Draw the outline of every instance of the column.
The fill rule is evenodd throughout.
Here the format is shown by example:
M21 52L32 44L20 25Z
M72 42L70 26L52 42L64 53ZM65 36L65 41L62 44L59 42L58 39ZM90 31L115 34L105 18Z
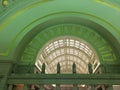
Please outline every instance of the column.
M95 86L93 85L91 85L91 90L95 90Z
M40 73L45 74L45 70L46 66L44 62L42 65L42 72Z
M44 90L44 85L41 84L39 90Z
M25 83L24 85L24 89L22 90L28 90L28 87Z
M58 83L56 86L56 90L60 90L60 85Z
M0 82L0 90L7 90L7 77L5 75Z
M77 88L78 88L76 84L74 85L73 86L73 90L77 90Z
M105 90L105 86L103 84L102 86L102 90Z
M60 74L60 69L61 71L60 67L61 69L60 64L59 62L57 65L57 74Z
M3 76L0 81L0 90L7 90L7 81L8 77L10 74L12 70L12 63L8 62L9 63L5 62L1 62L0 65L0 75L2 75Z
M108 88L108 90L113 90L113 86L111 85L109 85Z
M12 90L13 89L13 85L11 83L10 85L9 83L8 90Z
M72 68L73 72L72 70L73 74L76 74L76 65L77 64L73 63Z

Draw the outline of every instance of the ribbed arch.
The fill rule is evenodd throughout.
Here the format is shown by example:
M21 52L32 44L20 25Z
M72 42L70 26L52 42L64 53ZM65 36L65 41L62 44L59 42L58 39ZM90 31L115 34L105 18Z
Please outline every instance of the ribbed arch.
M59 24L61 25L56 25L45 30L44 30L37 35L36 36L28 45L26 49L25 47L25 50L21 59L21 61L26 62L26 61L29 62L35 62L36 56L40 49L49 41L50 41L55 38L62 36L74 36L80 38L84 40L90 44L91 44L92 48L93 46L94 48L97 53L101 63L106 61L109 60L109 61L112 60L112 61L116 60L116 58L114 52L113 52L111 47L98 33L93 30L89 28L85 28L84 26L72 24L61 24L63 25Z
M79 43L76 44L75 42L75 46L64 45L63 45L59 47L59 44L58 46L56 45L51 45L53 46L49 48L49 50L44 50L43 55L46 56L47 55L48 56L53 53L53 55L55 51L56 52L60 49L62 50L60 51L65 50L64 47L66 46L66 52L65 53L69 52L70 50L74 49L74 53L75 52L79 51L80 53L80 51L85 53L83 54L85 54L89 57L94 56L94 52L93 54L91 50L89 50L89 48L85 46L84 48L84 43L81 44L83 45L79 45ZM50 48L52 49L50 52ZM70 53L73 54L73 52ZM57 47L56 48L56 46L57 46ZM79 46L80 46L80 47L79 48ZM47 48L48 48L48 47L47 46ZM85 49L85 50L84 51L84 49ZM63 52L63 54L64 54L64 53Z
M84 46L84 50L80 49L77 50L84 51L84 55L91 56L92 56L91 51L96 55L98 56L94 58L88 61L93 64L93 69L95 67L100 64L101 63L102 63L109 59L110 60L116 60L116 58L114 52L113 52L111 47L105 39L99 35L96 31L81 25L75 24L61 24L53 26L52 26L42 31L36 35L33 39L28 45L25 49L25 50L23 54L20 62L34 63L36 62L36 58L39 59L36 57L40 54L42 55L42 59L39 58L40 60L37 60L38 61L40 62L38 66L39 66L39 69L41 69L41 66L44 61L46 63L45 57L46 59L47 54L50 55L51 55L50 53L55 51L60 50L56 48L58 48L63 49L61 48L63 45L66 49L67 45L67 39L69 39L68 47L76 48L77 44L74 42L78 41L79 41L79 49L82 45L83 48ZM58 46L57 41L61 40L63 41L59 43L62 43L60 47L59 44ZM72 40L74 43L72 47ZM97 61L99 61L99 63L94 60L96 60L97 57ZM51 72L49 69L47 72ZM54 55L53 57L55 58L56 56ZM49 67L49 65L47 65L45 66ZM80 73L84 73L82 72L77 72ZM56 45L54 44L52 43L56 43ZM82 68L82 64L80 67ZM84 70L82 71L86 71L88 70ZM40 52L43 51L44 53ZM67 51L70 52L70 50ZM86 66L87 68L87 63ZM63 43L64 41L64 45ZM81 42L81 46L80 45ZM86 44L87 42L87 46ZM91 50L90 48L91 46ZM77 61L76 63L78 63ZM97 63L97 65L95 64ZM54 67L53 65L52 67ZM78 71L80 71L79 69ZM54 71L53 73L55 73ZM63 37L65 38L62 38ZM71 42L70 40L71 39ZM48 47L49 46L51 47ZM87 55L88 54L90 55ZM40 61L41 60L41 62Z
M96 52L87 42L79 38L74 37L70 36L62 36L55 39L54 39L46 44L47 45L43 46L45 48L42 48L39 52L37 57L36 66L39 68L41 68L41 65L40 67L39 62L47 64L46 65L48 70L45 71L48 73L55 73L58 71L55 71L57 67L57 64L60 63L62 72L60 73L71 73L72 71L72 67L73 63L75 63L77 68L77 73L88 73L88 65L90 62L93 66L93 70L95 70L100 64L97 53ZM96 63L96 67L95 65ZM65 72L64 70L65 68Z
M83 60L83 58L79 56L77 56L73 54L62 54L62 55L60 55L53 59L48 61L49 62L49 64L52 63L54 60L58 59L65 55L67 58L71 58L72 56L73 58L77 58L78 60L81 60L81 62L85 63L86 64L88 63L88 59L86 58L86 60ZM48 59L47 60L48 60ZM50 61L50 62L49 61Z

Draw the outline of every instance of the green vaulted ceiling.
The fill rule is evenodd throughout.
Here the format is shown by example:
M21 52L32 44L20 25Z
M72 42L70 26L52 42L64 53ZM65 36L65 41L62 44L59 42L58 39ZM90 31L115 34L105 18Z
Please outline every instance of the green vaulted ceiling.
M55 38L58 36L63 36L68 35L79 37L83 39L89 43L94 47L100 58L102 62L112 62L116 63L120 62L119 57L120 59L120 17L120 1L118 0L69 0L69 2L66 0L8 0L7 4L5 4L4 0L0 0L0 32L0 60L3 61L13 61L20 60L23 62L29 58L28 62L30 62L37 57L38 56L36 56L40 48L50 40ZM99 49L100 42L105 46L104 49L105 50L109 52L109 55L104 58L103 54L100 53L102 53ZM37 48L32 51L31 50L33 57L28 58L27 54L24 52L29 48L30 44L32 48ZM69 26L73 28L81 28L81 30L77 29L71 30L67 27L69 29L64 28L61 28L61 31L59 30L60 26L65 26ZM36 37L39 42L39 44L33 43L36 39ZM98 42L98 46L96 45L94 39L95 39L95 37ZM55 29L55 31L53 27L57 27ZM94 37L91 36L94 35ZM108 59L105 58L107 57Z

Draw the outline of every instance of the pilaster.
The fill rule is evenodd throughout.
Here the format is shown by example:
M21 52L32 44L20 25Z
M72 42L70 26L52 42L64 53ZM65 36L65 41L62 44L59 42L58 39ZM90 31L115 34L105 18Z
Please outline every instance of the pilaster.
M10 73L12 69L12 63L4 62L1 63L0 61L0 77L1 75L0 82L0 90L7 90L8 87L7 82L7 78Z

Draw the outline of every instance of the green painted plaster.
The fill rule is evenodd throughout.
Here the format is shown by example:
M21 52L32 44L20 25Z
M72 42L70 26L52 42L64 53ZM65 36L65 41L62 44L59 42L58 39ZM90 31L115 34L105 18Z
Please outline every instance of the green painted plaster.
M108 2L102 2L102 0L81 0L83 1L77 0L69 0L69 4L67 1L61 0L40 0L32 1L34 0L27 1L21 0L23 1L19 2L17 0L15 4L14 1L10 1L11 6L4 7L2 6L4 9L1 14L0 21L0 60L5 61L15 61L20 60L21 56L23 57L22 54L27 47L36 35L49 27L61 24L74 24L81 25L86 26L84 27L94 30L101 38L102 36L103 42L109 43L110 48L108 47L112 54L108 54L101 57L100 55L100 60L101 58L103 59L108 58L107 62L112 61L120 62L120 60L118 60L120 56L120 46L119 48L120 42L120 32L119 28L120 28L119 22L120 24L120 20L118 17L120 16L119 5L113 4L115 3ZM105 47L101 47L103 48L99 48L101 50L104 50ZM46 41L49 40L50 37L47 37ZM42 41L41 40L42 45L46 43ZM113 58L114 56L114 59L110 59L112 55ZM33 52L37 53L33 48ZM34 56L34 58L32 57L33 60L37 56ZM97 52L98 48L95 47ZM17 1L18 3L20 5L17 5ZM77 32L72 32L73 34ZM55 33L53 32L51 31L51 33ZM61 33L61 31L58 32ZM39 29L36 28L41 28Z
M99 56L100 60L101 63L106 62L116 61L117 60L115 55L114 52L111 47L108 43L108 42L105 41L104 38L103 38L97 33L96 32L96 31L86 28L86 27L74 24L62 24L58 25L55 25L46 29L42 31L34 37L34 39L29 43L25 49L25 50L22 56L22 62L33 63L36 61L36 58L39 51L46 43L55 38L63 36L74 36L84 40L90 44L91 44L91 45L96 51ZM37 28L38 30L41 28Z

